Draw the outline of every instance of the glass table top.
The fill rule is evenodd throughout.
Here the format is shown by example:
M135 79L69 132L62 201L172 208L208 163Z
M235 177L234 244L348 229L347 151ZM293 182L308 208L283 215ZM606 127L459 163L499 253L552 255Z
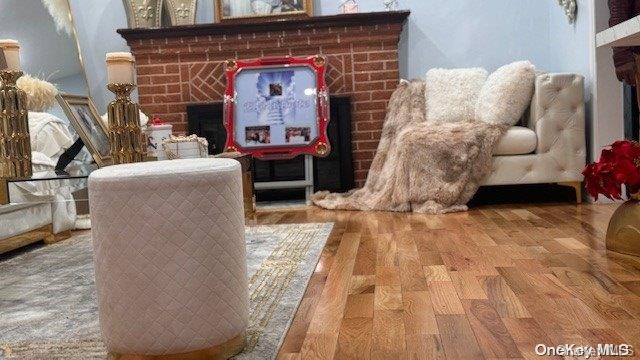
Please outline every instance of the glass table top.
M34 172L32 176L28 177L17 177L4 179L8 182L19 182L40 181L55 180L78 179L87 179L91 172L97 169L96 164L83 164L81 165L75 165L65 171L61 170L53 170Z
M98 168L95 164L75 164L70 166L64 171L51 170L34 172L30 177L17 177L0 179L0 205L14 204L36 204L50 202L87 201L87 192L82 190L86 190L90 173Z

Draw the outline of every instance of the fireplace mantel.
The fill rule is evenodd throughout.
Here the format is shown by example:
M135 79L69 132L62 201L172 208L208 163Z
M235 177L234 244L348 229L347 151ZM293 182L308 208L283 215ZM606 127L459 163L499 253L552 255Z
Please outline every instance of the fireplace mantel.
M322 28L331 27L347 27L365 25L372 25L396 23L403 24L410 14L410 10L405 11L373 12L322 16L289 18L273 20L269 19L259 22L254 19L243 22L239 21L181 26L152 29L117 29L118 33L129 42L133 40L144 39L152 39L209 35L218 35L275 31Z
M327 59L326 81L331 95L350 96L352 115L352 144L353 163L356 184L363 185L380 138L387 104L399 81L398 42L409 11L397 11L334 15L240 23L221 23L153 29L122 29L118 31L127 41L136 60L139 101L143 111L173 124L175 133L187 132L187 104L203 104L222 101L225 90L224 62L228 59L243 59L265 57L325 55Z

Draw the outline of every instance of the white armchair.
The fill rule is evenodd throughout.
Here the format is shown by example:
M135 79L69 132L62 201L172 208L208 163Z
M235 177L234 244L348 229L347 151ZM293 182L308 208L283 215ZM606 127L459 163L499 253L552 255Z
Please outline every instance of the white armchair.
M510 129L501 140L494 151L493 171L483 185L529 184L540 183L555 183L573 187L576 192L576 198L579 203L582 199L581 188L583 177L581 173L586 163L585 128L584 93L584 77L574 74L561 74L546 73L537 76L527 126L516 126Z

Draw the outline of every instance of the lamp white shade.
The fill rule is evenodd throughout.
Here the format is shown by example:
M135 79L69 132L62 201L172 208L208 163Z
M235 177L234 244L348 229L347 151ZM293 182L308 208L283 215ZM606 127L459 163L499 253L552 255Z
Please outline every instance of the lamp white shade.
M0 58L0 63L2 67L0 70L21 71L19 44L19 42L15 40L7 39L2 39L0 42L0 57L4 58L3 62Z
M107 80L109 84L136 84L135 73L135 58L130 52L113 52L106 54Z

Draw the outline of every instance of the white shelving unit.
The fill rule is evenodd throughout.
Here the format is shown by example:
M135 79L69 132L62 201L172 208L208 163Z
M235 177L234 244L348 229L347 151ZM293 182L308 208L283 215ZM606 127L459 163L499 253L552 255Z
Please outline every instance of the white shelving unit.
M624 22L597 33L596 36L596 47L602 47L606 46L610 47L633 46L640 46L640 15Z
M604 51L609 52L612 47L640 46L640 16L637 16L617 25L598 32L595 37L596 48L600 51Z

